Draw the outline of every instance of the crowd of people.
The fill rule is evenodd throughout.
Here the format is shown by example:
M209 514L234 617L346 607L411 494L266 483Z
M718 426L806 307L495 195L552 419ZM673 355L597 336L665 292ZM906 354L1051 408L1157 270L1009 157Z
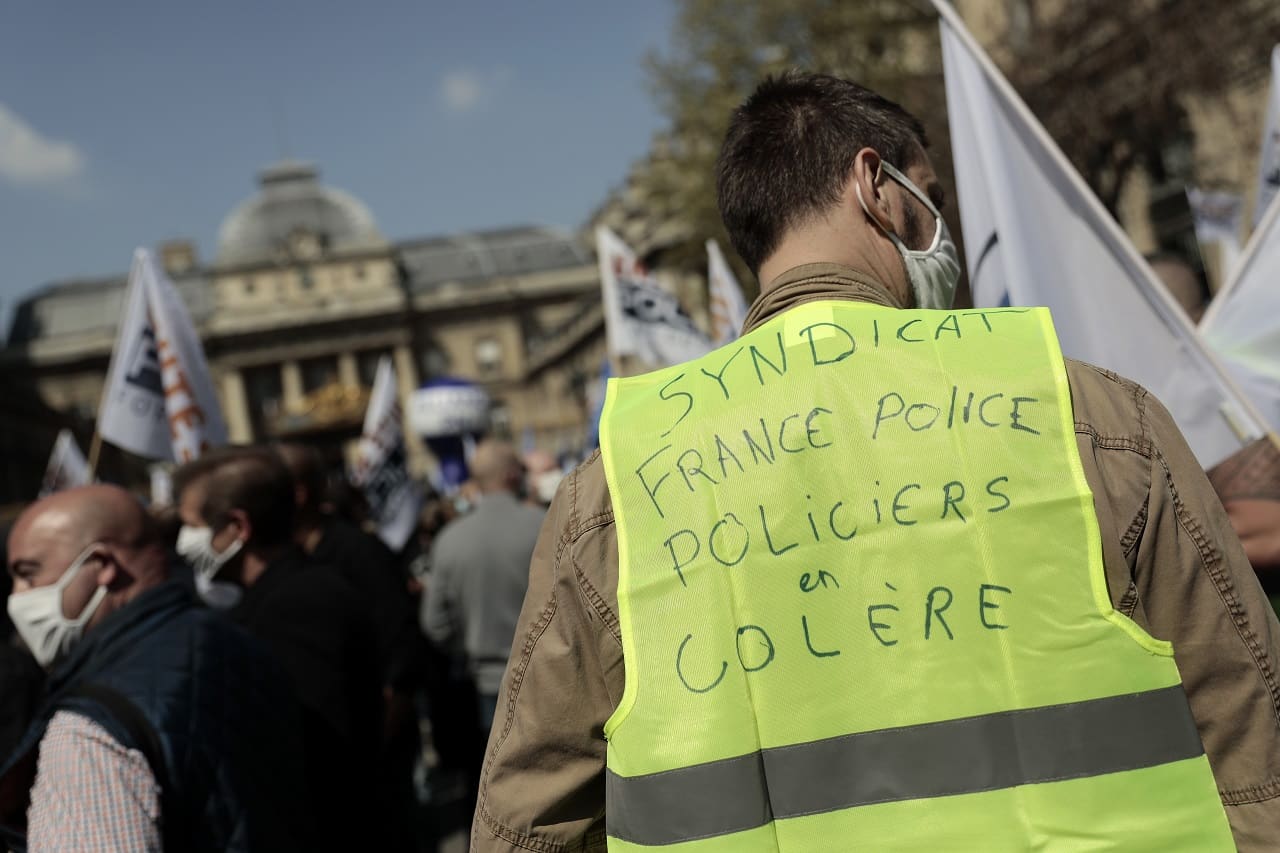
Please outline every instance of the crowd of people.
M97 485L64 491L31 504L6 533L9 591L4 643L0 643L0 831L12 849L213 850L432 850L439 835L469 825L482 755L544 505L530 495L526 465L508 443L486 439L474 450L467 504L433 495L424 500L416 536L399 555L366 529L356 500L316 447L300 444L219 448L174 471L173 506L151 506L117 486Z
M686 364L614 381L599 423L601 448L567 476L497 440L480 442L458 501L429 500L407 553L393 554L363 527L357 503L309 446L219 448L176 470L174 508L152 509L113 485L72 489L33 503L8 533L9 615L28 652L4 645L0 833L15 850L413 850L426 731L434 767L455 771L473 851L700 849L781 851L908 850L1276 850L1280 830L1280 625L1259 581L1280 565L1280 452L1266 439L1205 473L1161 402L1125 377L1063 357L1047 310L1011 308L951 312L961 269L921 123L895 103L843 78L794 72L768 79L735 111L717 165L718 205L734 247L762 284L739 341ZM1186 278L1171 285L1192 311L1204 290Z

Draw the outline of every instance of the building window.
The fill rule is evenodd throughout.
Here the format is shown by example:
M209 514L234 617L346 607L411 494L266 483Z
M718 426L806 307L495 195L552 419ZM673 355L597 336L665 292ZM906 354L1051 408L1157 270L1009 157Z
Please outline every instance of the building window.
M265 365L246 369L243 373L243 379L255 441L267 437L269 431L268 427L279 415L283 398L283 386L281 368L277 365Z
M256 287L255 282L249 278L245 278L242 289L245 296L250 296L254 294Z
M477 339L475 346L475 358L478 374L482 377L493 376L501 371L502 363L502 347L497 339L489 337Z
M382 357L390 354L386 350L367 350L357 353L356 358L358 375L361 385L367 388L372 388L376 377L378 365Z
M510 412L506 404L501 401L494 401L491 406L489 415L491 432L493 437L505 440L510 440L512 436L512 426Z
M356 264L353 268L353 274L355 279L362 280L365 278L365 267L361 264Z
M449 370L449 359L445 352L437 345L429 343L417 352L418 367L421 380L425 381L446 374Z
M336 382L338 378L338 363L335 355L302 360L299 363L304 393L309 393Z

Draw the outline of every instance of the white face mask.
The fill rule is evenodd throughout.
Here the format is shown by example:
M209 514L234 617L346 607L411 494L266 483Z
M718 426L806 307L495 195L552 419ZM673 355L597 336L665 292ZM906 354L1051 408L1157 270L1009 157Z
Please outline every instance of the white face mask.
M901 172L887 162L881 161L882 169L924 204L935 219L935 234L929 247L923 251L910 250L895 233L885 231L902 255L918 308L947 309L952 308L961 270L957 249L951 238L945 221L927 196ZM854 187L864 210L870 215L859 187Z
M238 605L243 596L243 590L239 585L229 582L210 579L198 574L195 577L195 587L198 595L203 602L210 607L217 610L229 610Z
M534 497L542 504L549 505L553 500L563 476L562 472L558 469L553 469L537 475L534 479L533 486Z
M47 669L69 652L81 636L85 625L97 610L107 593L106 586L99 586L79 615L70 619L63 614L62 594L97 547L96 543L87 548L74 560L56 583L9 595L7 608L11 621L39 664Z
M197 527L185 524L180 528L175 549L193 568L197 594L209 605L217 609L230 609L238 603L244 591L236 584L215 580L216 576L227 563L238 554L244 543L237 539L221 553L212 547L213 530L209 527Z

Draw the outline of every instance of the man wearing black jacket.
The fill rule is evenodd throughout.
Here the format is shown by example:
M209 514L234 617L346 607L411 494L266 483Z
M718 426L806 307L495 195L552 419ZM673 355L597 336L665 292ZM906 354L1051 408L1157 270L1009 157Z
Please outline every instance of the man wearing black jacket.
M294 477L296 514L294 528L295 541L314 563L338 574L348 584L373 621L384 707L383 730L377 781L379 811L376 822L376 847L389 853L412 848L412 814L414 803L412 772L420 744L412 696L425 664L426 642L418 630L406 574L396 556L381 540L337 515L323 511L321 505L327 493L327 469L318 449L302 444L281 444L275 448Z
M324 849L362 849L375 829L371 823L381 709L372 620L342 578L310 560L293 541L294 483L289 471L274 452L260 448L229 448L209 454L175 472L175 489L184 526L179 538L179 550L209 582L231 584L243 591L230 617L264 642L283 663L302 705L308 782Z

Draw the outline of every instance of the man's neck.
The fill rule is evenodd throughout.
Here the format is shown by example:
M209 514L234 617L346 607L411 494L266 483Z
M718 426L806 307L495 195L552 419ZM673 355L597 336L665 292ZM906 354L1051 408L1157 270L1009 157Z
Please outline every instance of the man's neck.
M480 499L487 499L499 496L506 496L515 499L515 491L505 487L495 487L488 489L481 489L479 496Z
M313 553L318 547L324 536L324 529L323 516L318 513L309 513L296 524L294 539L297 545L308 555Z
M758 272L762 295L769 293L786 272L797 267L818 263L838 264L859 272L882 284L901 305L911 305L911 297L902 281L904 274L900 258L895 258L897 269L890 269L886 260L857 243L843 238L840 233L826 227L815 227L789 234L770 257L765 260Z
M246 588L250 588L258 582L270 567L274 563L288 550L289 546L281 546L271 549L254 549L246 552L241 568L239 582Z

